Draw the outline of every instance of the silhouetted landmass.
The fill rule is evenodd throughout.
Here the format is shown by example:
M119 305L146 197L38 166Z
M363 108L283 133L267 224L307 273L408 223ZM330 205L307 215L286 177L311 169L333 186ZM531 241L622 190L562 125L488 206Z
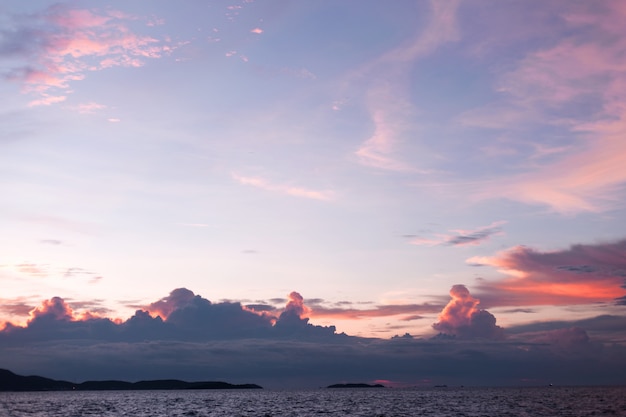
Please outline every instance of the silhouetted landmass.
M336 384L330 385L326 388L385 388L384 385L379 384L375 384L357 383L346 383L344 384Z
M217 381L209 381L189 382L169 379L165 380L153 380L141 381L133 383L125 381L112 380L98 381L88 381L77 384L71 382L51 379L39 376L24 376L18 375L8 370L0 369L0 391L44 391L87 390L171 390L194 389L262 389L261 386L254 384L233 384Z

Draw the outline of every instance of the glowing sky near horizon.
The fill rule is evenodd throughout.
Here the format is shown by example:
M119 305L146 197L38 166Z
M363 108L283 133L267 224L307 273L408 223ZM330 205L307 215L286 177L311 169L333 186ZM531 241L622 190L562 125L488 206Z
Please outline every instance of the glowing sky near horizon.
M181 287L214 302L229 301L288 310L293 290L304 298L299 313L314 323L354 335L387 338L397 334L429 335L486 308L502 327L534 322L624 314L626 300L626 3L619 1L340 1L295 2L258 0L228 1L6 1L0 7L0 321L23 325L60 296L76 315L82 312L126 320L140 307L147 308ZM462 317L447 318L445 311L466 311Z

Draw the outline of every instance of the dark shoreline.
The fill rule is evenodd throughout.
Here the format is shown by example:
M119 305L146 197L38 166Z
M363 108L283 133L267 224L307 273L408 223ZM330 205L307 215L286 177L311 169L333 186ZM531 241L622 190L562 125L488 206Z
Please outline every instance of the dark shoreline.
M205 381L189 382L175 379L155 380L150 380L135 382L131 382L115 380L93 381L87 381L80 383L73 383L68 381L56 380L39 376L24 376L18 375L8 370L0 369L0 391L96 391L119 390L199 390L232 389L262 389L261 386L254 384L232 384L220 381Z

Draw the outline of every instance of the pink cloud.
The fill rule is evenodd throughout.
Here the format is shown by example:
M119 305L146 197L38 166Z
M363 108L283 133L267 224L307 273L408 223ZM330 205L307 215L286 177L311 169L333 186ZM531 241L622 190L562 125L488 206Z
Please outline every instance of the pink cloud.
M74 312L67 303L60 297L54 297L49 300L45 300L40 306L33 309L30 313L31 318L28 323L30 323L40 317L51 317L55 320L65 320L70 321L74 320Z
M454 285L450 291L451 299L440 314L438 320L432 327L436 330L444 334L457 336L465 338L471 338L476 337L494 339L498 339L503 337L503 330L496 323L495 317L487 311L478 308L480 301L470 295L470 293L464 285Z
M46 106L57 103L65 101L67 98L66 96L52 96L45 94L44 94L41 98L30 101L28 104L29 107Z
M152 37L133 33L127 22L134 18L112 11L98 13L84 9L75 9L56 5L37 15L33 15L22 31L30 35L26 37L18 37L21 30L16 30L7 36L15 35L20 57L24 61L23 65L12 70L9 78L20 81L24 86L25 93L45 94L43 98L33 101L30 105L44 105L56 102L45 92L56 91L55 97L61 97L58 93L59 89L66 93L70 82L84 79L87 72L100 70L114 66L143 66L143 59L152 58L159 58L171 52L175 47Z
M250 32L255 34L259 34L263 33L263 30L259 28L255 28L250 31Z
M507 306L516 305L557 305L588 304L600 302L611 302L620 297L626 296L626 239L613 243L574 245L567 249L549 252L540 252L524 246L519 246L500 253L492 257L474 257L467 260L469 264L480 266L491 266L509 277L498 281L484 281L478 287L481 292L481 298L488 301L489 305Z
M306 317L311 310L304 304L304 298L297 292L294 291L289 294L287 303L284 311L289 312L296 315L301 318Z
M49 273L49 265L45 265L30 263L23 263L15 266L19 272L39 277L46 277Z
M249 185L269 191L304 198L327 201L333 199L333 193L330 191L320 191L287 185L273 184L262 178L258 177L246 177L235 174L232 174L233 178L242 185Z
M105 109L108 106L94 102L90 102L88 103L82 103L75 107L74 108L79 112L77 113L86 114L91 114L96 112L96 111Z
M626 14L623 4L614 0L599 5L590 3L573 3L561 13L571 35L546 48L534 51L520 60L516 68L503 75L498 83L498 91L504 93L497 114L486 114L494 106L469 112L462 116L461 123L490 128L509 129L526 126L530 123L562 127L571 139L566 145L554 148L552 153L539 155L545 159L530 165L526 172L497 181L492 181L476 194L480 199L487 199L497 196L532 204L546 205L556 212L574 214L587 211L600 212L623 204L620 191L626 182L626 141L622 140L626 132L626 106L623 99L626 95L626 28L623 24ZM570 110L583 101L598 104L585 115L575 114L569 118ZM556 110L561 115L552 117Z

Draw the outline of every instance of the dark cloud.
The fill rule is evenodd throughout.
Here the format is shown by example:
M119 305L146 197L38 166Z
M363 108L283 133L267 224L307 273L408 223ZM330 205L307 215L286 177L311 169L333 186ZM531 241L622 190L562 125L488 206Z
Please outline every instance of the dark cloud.
M194 380L210 378L238 382L255 382L270 388L315 387L345 380L373 381L380 379L409 383L428 380L434 383L474 385L519 385L528 380L557 383L578 384L623 383L623 370L626 365L626 347L613 343L604 344L594 339L595 332L623 330L625 317L605 317L545 328L517 328L508 339L498 338L500 329L491 314L477 308L478 303L463 286L455 286L451 292L453 298L442 314L437 326L449 331L436 338L422 340L407 333L387 340L338 335L333 326L316 326L309 322L307 300L295 291L290 294L280 314L256 313L236 302L213 303L185 288L176 289L167 296L139 310L125 322L116 322L76 310L91 305L98 306L98 300L69 303L58 297L45 301L33 311L26 327L8 325L0 333L0 366L22 374L40 374L51 377L79 381L90 379L125 379L129 380L167 378Z
M26 327L11 326L11 340L47 340L53 333L58 340L78 337L119 342L133 342L139 340L169 340L202 341L228 339L291 337L308 338L323 338L342 337L335 334L335 326L317 326L309 323L309 318L304 316L309 310L300 294L292 292L284 310L278 317L267 313L258 313L245 308L239 302L227 302L213 303L185 288L179 288L174 290L167 296L139 310L127 320L118 324L107 318L100 318L98 301L70 303L76 308L93 307L90 311L75 311L69 303L59 297L44 301L41 305L30 312L31 317Z
M16 300L8 299L0 299L0 311L6 314L18 316L26 316L36 307L20 299L14 299Z
M355 304L347 302L342 304L337 303L338 307L331 308L320 305L315 305L311 306L310 313L311 317L318 318L325 318L344 319L354 320L367 317L385 317L401 315L407 315L406 317L420 318L422 314L434 313L439 312L443 308L443 304L433 304L429 303L415 304L379 305L368 308L346 308L346 307ZM371 305L370 301L363 303L357 303L363 305Z
M174 290L167 296L147 306L147 310L160 315L164 318L166 318L175 310L191 304L193 299L196 297L193 292L185 288L179 288Z
M465 234L460 234L456 236L452 236L448 238L445 244L454 246L461 245L468 245L481 243L481 242L486 240L492 236L498 234L502 232L502 228L498 226L492 226Z
M62 241L54 239L42 239L44 240L40 240L40 243L44 244L57 246L58 245L62 245L63 243Z
M409 316L406 316L401 319L403 321L411 321L423 319L425 317L418 315L413 315Z
M543 321L508 327L506 330L507 334L516 337L522 338L526 337L525 335L543 332L552 332L560 329L573 328L578 328L583 329L589 334L593 335L594 338L610 343L622 342L625 340L624 333L624 329L626 329L626 316L604 315L596 317L578 320L564 321Z
M245 307L250 310L252 310L258 312L269 312L276 311L276 307L272 305L264 304L246 304Z
M478 287L478 294L484 306L520 306L589 304L599 302L609 303L626 294L624 290L626 265L626 239L614 242L573 245L566 249L555 251L540 251L524 246L515 247L491 257L474 257L467 260L470 265L490 265L507 274L508 278L490 282L483 279Z
M43 373L47 376L78 381L89 379L141 379L174 378L193 380L210 378L238 382L255 382L269 388L317 387L344 380L371 381L381 379L415 384L422 380L430 380L429 384L472 385L522 385L530 379L535 384L622 384L626 350L620 346L605 347L600 351L580 350L574 331L568 343L562 344L562 350L555 349L551 341L541 339L524 343L482 342L451 340L423 340L407 336L386 340L349 338L321 343L298 340L251 339L198 342L168 341L139 341L135 343L113 343L107 342L87 344L76 340L38 344L26 349L21 346L7 347L0 344L0 367L7 367L23 374ZM568 349L575 349L569 357Z
M583 352L590 350L600 349L600 345L592 343L586 331L578 327L571 327L542 332L535 335L526 335L527 340L536 344L547 344L560 351L564 351L568 354Z
M525 313L529 314L537 312L536 311L532 309L524 308L517 308L513 309L509 309L502 311L505 313Z
M455 246L478 245L490 239L490 237L502 234L502 225L506 222L498 221L486 226L473 230L450 230L448 234L436 234L430 237L407 235L404 237L412 237L411 244L418 245L423 245L434 246L438 245Z

